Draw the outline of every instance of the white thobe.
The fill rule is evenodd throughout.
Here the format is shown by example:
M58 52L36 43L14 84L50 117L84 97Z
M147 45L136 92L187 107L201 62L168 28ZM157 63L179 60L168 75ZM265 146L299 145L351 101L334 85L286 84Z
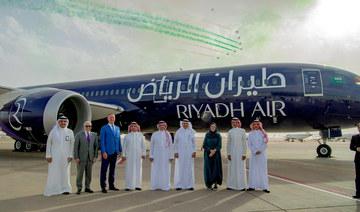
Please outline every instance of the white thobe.
M192 154L196 151L196 142L195 131L193 130L181 128L176 132L174 140L175 153L178 153L178 158L175 159L174 187L177 188L188 189L194 187L194 158L192 158Z
M47 140L46 153L46 158L52 158L52 162L48 166L48 175L46 187L44 192L44 196L50 196L64 193L65 192L71 192L72 190L70 182L70 167L71 163L68 162L68 158L73 158L74 141L75 141L73 132L69 129L66 128L62 129L58 129L58 134L52 130L49 135Z
M123 157L126 157L125 181L125 188L133 190L136 188L142 188L142 160L143 162L142 156L146 156L146 146L144 138L142 134L138 132L131 132L125 136L123 146Z
M242 160L242 156L246 156L247 149L246 138L246 133L244 129L240 128L234 128L228 131L227 150L227 155L231 155L231 159L228 163L227 187L236 190L241 190L246 188L246 160Z
M249 171L249 188L253 188L268 189L268 182L267 159L267 155L265 149L266 151L267 146L266 139L263 134L260 130L254 130L249 133L248 138L248 146L251 152L250 158ZM258 155L256 154L257 150L258 151L262 152Z
M170 190L171 188L170 182L171 170L171 164L169 160L174 158L173 153L173 146L172 142L171 135L169 135L170 139L170 143L167 145L165 131L157 131L151 136L150 151L150 158L153 158L153 162L151 164L151 175L150 190L154 190L158 189L165 190Z

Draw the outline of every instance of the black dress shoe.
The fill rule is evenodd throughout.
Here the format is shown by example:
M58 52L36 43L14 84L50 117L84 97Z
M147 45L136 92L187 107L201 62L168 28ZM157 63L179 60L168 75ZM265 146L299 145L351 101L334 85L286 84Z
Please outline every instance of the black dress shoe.
M94 193L94 191L89 188L87 188L86 187L85 192L91 193Z
M119 191L119 189L115 187L110 187L109 190Z
M103 193L107 193L107 190L104 188L102 188L101 191Z
M360 199L360 195L356 195L352 196L352 197L356 199Z
M135 188L135 190L137 190L141 191L143 189L139 188Z
M81 193L81 189L78 189L76 193L76 194L80 194Z
M125 191L130 191L130 189L125 189Z
M67 195L71 194L68 192L63 192L62 194Z
M239 191L246 191L246 188L242 189Z
M256 189L252 188L248 188L247 191L254 191Z
M270 193L270 191L266 189L264 189L262 190L266 193Z
M194 190L194 188L192 187L187 190Z
M234 190L231 188L227 188L227 190Z
M178 191L183 189L181 188L176 188L177 191L178 189Z

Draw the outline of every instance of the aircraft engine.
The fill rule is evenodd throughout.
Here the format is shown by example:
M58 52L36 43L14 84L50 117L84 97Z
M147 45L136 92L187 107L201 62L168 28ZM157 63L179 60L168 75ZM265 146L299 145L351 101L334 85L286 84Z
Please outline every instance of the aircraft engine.
M14 144L15 150L20 150L26 148L26 150L31 147L31 143L41 144L45 144L49 133L56 123L59 115L66 115L69 119L69 123L68 127L76 133L83 129L83 123L87 120L91 120L91 109L89 104L85 98L79 94L75 92L50 88L42 88L29 90L15 99L4 105L0 112L0 118L2 130L9 136L16 140L15 145Z

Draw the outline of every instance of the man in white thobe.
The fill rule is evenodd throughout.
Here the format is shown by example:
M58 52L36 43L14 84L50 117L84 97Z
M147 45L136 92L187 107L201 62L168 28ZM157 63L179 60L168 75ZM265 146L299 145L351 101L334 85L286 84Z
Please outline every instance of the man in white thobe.
M170 180L171 172L171 163L174 159L172 139L170 133L166 130L167 126L164 121L160 121L157 126L158 131L154 133L151 137L150 150L151 174L150 190L154 190L158 189L165 190L171 190Z
M70 183L70 166L73 156L74 144L74 140L75 142L73 131L67 128L68 124L68 120L65 116L61 116L57 123L51 131L48 137L46 149L46 159L49 164L48 171L48 175L46 187L44 192L44 196L50 196L60 194L67 194L71 193L72 189Z
M262 126L262 122L256 120L250 125L251 131L248 136L248 146L251 152L250 156L249 173L249 187L248 191L254 190L258 188L262 189L264 192L269 193L268 186L267 156L266 151L268 141L268 137Z
M128 128L128 134L125 136L123 146L123 155L122 160L126 160L125 177L125 191L134 190L141 190L142 184L142 162L146 155L146 146L145 141L143 136L140 132L140 126L136 122L132 122Z
M191 123L186 119L182 120L184 121L180 121L180 129L176 133L174 138L175 154L175 165L174 182L174 186L176 190L180 190L185 189L194 190L194 159L196 156L196 138L195 136L196 132L192 128Z
M246 154L247 150L246 139L246 134L245 130L241 128L241 123L239 119L235 117L231 120L232 125L232 129L228 131L227 149L228 161L227 190L236 190L245 191L247 182L246 177Z

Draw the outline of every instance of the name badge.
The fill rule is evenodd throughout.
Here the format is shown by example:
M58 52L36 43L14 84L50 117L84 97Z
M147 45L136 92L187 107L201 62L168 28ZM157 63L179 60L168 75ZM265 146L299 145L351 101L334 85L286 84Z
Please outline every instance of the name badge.
M65 138L65 141L69 141L70 139L69 135L68 137L67 135Z

